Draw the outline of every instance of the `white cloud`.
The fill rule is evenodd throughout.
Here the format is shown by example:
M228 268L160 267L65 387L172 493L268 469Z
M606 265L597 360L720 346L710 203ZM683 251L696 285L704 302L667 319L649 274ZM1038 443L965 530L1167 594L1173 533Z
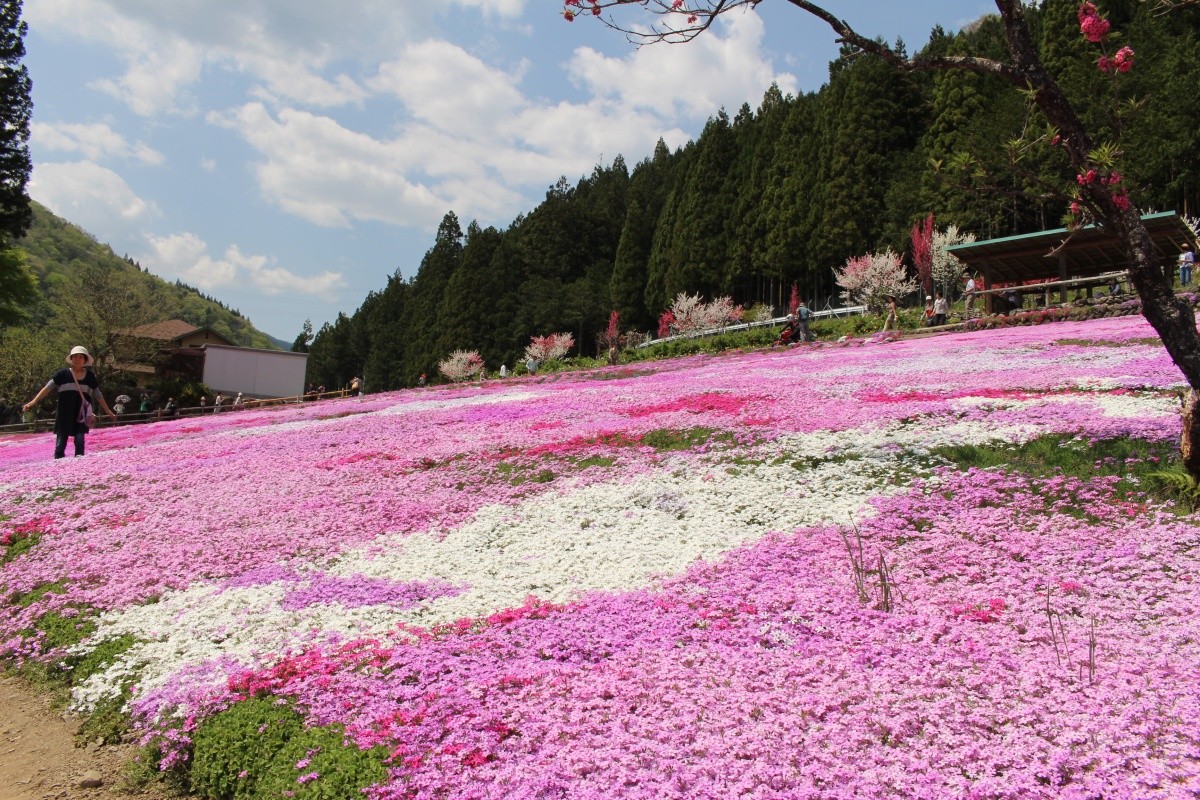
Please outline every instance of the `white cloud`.
M420 165L415 154L394 142L383 142L345 128L330 118L288 108L274 118L262 104L251 103L224 115L209 115L212 123L237 130L266 159L255 166L263 194L289 212L320 226L347 227L351 219L370 220L421 227L434 226L447 209L446 200L405 176Z
M681 116L703 120L723 104L735 110L745 100L754 106L774 79L786 93L794 88L793 77L774 73L758 53L764 29L756 15L735 15L718 33L684 48L645 48L620 58L607 58L588 48L578 49L568 68L576 81L593 96L580 102L534 100L520 90L526 64L505 71L448 42L427 40L407 46L365 83L370 89L396 97L404 105L395 137L383 139L350 129L334 118L291 108L274 112L262 103L251 103L225 113L208 115L209 121L237 131L264 159L256 164L258 183L265 196L288 212L319 225L343 228L358 219L432 229L450 208L464 218L502 224L534 199L521 193L542 190L563 174L572 180L618 154L647 154L660 136L673 148L690 139L679 123Z
M123 75L96 79L93 85L125 103L136 113L149 116L161 111L188 111L193 102L187 93L210 68L235 71L262 85L255 94L324 108L361 102L366 93L351 76L339 72L330 77L324 73L337 63L364 64L384 58L406 42L422 39L434 32L438 16L453 4L507 20L521 15L527 0L461 0L444 6L424 0L356 0L351 9L332 8L326 0L213 0L203 3L162 2L158 0L26 0L25 19L37 30L66 35L111 47L126 64Z
M117 173L89 161L65 163L36 163L29 185L30 196L57 214L90 231L109 233L128 232L160 213L155 205L140 198Z
M579 48L568 66L572 80L596 97L612 101L621 107L649 111L667 118L683 115L704 118L723 106L733 114L744 101L756 108L765 90L774 80L785 94L796 92L796 78L790 74L776 73L761 53L765 30L763 20L755 13L734 13L722 17L717 35L701 36L685 46L661 44L642 47L621 58L606 57L590 48Z
M248 284L269 295L285 293L313 295L327 300L339 288L346 285L341 273L326 271L314 276L302 276L276 265L266 256L244 254L235 244L228 247L220 259L209 256L207 244L196 235L186 232L162 237L147 236L151 251L138 260L163 277L176 278L202 289L209 290L241 284Z
M81 155L90 161L97 161L106 158L116 158L134 161L145 165L156 166L163 164L165 160L162 154L142 142L131 144L119 133L106 124L99 123L85 124L32 122L31 127L31 143L36 149Z
M398 59L382 64L377 77L369 85L378 91L393 94L403 102L412 116L445 131L457 131L466 138L490 138L495 120L509 118L528 103L517 88L522 69L507 75L450 42L431 40L406 47Z

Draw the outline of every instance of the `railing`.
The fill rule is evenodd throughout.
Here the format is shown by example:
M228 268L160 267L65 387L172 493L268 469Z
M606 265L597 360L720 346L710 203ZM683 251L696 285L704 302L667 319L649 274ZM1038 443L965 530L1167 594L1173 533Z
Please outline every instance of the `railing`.
M656 339L651 339L637 345L638 349L669 342L752 329L762 327L774 327L786 323L788 317L784 316L765 320L737 324L673 335ZM823 318L847 316L866 313L867 306L851 306L817 311L810 310L810 321Z
M150 423L183 418L198 417L215 413L226 413L243 410L345 397L353 393L348 389L308 393L294 396L276 398L244 399L240 405L234 405L231 401L224 403L220 408L210 405L177 408L174 414L166 414L162 408L148 412L131 412L118 415L115 423L102 413L98 413L93 428L110 427ZM56 416L30 417L31 412L25 412L25 421L0 426L0 434L11 433L35 433L53 430Z

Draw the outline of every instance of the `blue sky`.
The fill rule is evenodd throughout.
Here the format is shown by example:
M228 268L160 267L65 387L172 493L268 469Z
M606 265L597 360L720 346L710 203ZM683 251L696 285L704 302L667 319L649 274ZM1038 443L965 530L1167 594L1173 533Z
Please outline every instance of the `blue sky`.
M308 317L316 329L342 311L350 313L397 269L412 278L445 212L503 228L536 205L560 175L573 182L620 153L631 167L651 152L660 136L673 148L694 137L717 109L756 106L773 80L788 94L818 89L838 48L829 29L781 0L763 0L754 12L735 12L695 43L635 48L591 18L565 23L557 0L212 0L25 0L27 63L34 85L32 197L167 280L181 279L244 313L263 331L290 342ZM982 0L834 0L826 6L863 33L919 48L935 23L953 31L995 8Z

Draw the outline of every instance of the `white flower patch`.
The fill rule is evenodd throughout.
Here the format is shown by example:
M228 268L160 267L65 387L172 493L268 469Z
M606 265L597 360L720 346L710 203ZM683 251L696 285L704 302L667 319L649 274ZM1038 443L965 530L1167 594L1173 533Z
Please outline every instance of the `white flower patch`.
M1174 398L1162 395L1141 393L1115 394L1098 393L1043 395L1027 399L1018 398L966 397L956 398L947 404L953 410L965 410L983 408L1015 410L1050 404L1067 405L1090 405L1096 407L1098 412L1112 418L1140 418L1173 417L1179 414L1178 401Z
M800 472L789 463L740 466L733 475L725 466L680 459L676 469L651 472L629 481L593 485L518 503L484 507L463 527L411 535L387 535L341 557L327 572L401 582L440 580L465 589L460 595L439 597L409 610L386 605L347 609L336 603L323 603L288 612L280 606L286 587L280 583L225 590L208 584L165 594L158 603L101 615L93 642L130 633L139 641L108 669L74 691L73 703L83 710L118 692L121 681L137 672L141 691L156 689L187 666L220 659L253 666L273 663L282 653L327 634L358 636L389 630L401 622L425 626L483 616L521 604L530 595L555 603L569 602L592 590L630 590L650 585L657 578L679 575L698 560L715 560L725 552L774 532L827 524L845 524L868 513L866 500L901 489L883 484L893 463L872 466L825 463ZM224 675L210 674L214 689L223 683Z
M432 411L507 403L532 401L544 396L544 393L528 391L513 391L509 392L489 394L444 400L426 400L402 403L369 413L367 415L389 416Z
M1052 395L1042 398L1042 402L1049 404L1074 404L1084 403L1096 407L1098 411L1111 418L1127 418L1179 417L1180 412L1179 399L1169 396L1146 394L1123 394L1119 395L1098 393L1085 396L1073 395Z
M873 429L855 429L843 431L820 431L783 437L777 442L782 448L801 458L819 459L831 456L852 457L879 464L880 468L891 468L899 464L898 452L922 456L937 447L962 444L979 446L999 442L1021 444L1045 432L1034 424L999 425L992 421L976 420L970 421L918 421L898 421Z

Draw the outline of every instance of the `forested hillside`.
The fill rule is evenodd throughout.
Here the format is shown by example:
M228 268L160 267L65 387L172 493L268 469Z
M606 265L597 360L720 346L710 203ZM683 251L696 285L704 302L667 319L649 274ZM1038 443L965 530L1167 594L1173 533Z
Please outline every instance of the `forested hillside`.
M81 229L34 202L33 223L25 237L16 244L38 285L38 298L23 324L0 330L0 396L22 396L33 391L61 363L70 346L83 342L99 360L115 331L177 317L199 327L209 327L239 345L274 349L279 345L236 311L182 283L169 283L145 271L136 262L119 256Z
M623 329L649 330L677 292L730 296L743 305L765 302L781 309L793 283L819 306L838 294L831 272L849 257L889 247L906 254L912 223L932 212L938 229L953 224L984 239L1058 226L1065 204L1044 190L1071 178L1064 159L1028 157L1015 166L1004 146L1028 124L1044 124L1018 93L996 79L963 72L902 74L870 56L846 54L831 64L829 82L817 92L789 97L772 87L757 108L715 113L697 140L672 153L661 141L653 156L629 168L621 157L572 184L564 178L549 189L543 202L503 230L462 223L448 212L418 270L407 264L353 313L321 328L311 346L310 378L327 386L341 385L360 372L374 391L413 383L453 349L478 349L492 369L515 360L533 335L570 331L584 354L595 355L595 338L617 309ZM1162 15L1155 4L1124 0L1105 3L1110 20L1137 53L1137 68L1121 78L1119 92L1138 109L1119 126L1105 115L1115 84L1097 69L1078 32L1075 2L1051 0L1029 13L1044 58L1095 132L1121 145L1129 168L1126 178L1146 210L1173 210L1194 215L1200 207L1200 41L1200 7ZM936 28L922 50L948 54L1003 55L1005 46L998 19L986 17L954 36ZM984 190L955 185L962 166Z

